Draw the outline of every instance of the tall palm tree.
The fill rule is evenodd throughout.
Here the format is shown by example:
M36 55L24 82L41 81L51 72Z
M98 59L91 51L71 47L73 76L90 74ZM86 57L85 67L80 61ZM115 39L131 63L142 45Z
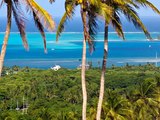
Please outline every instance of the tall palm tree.
M85 78L86 54L86 42L88 42L90 49L91 52L94 49L93 40L94 35L96 26L97 24L95 20L96 19L92 19L95 14L94 12L94 15L91 11L91 9L97 10L96 12L100 14L106 18L106 16L110 15L111 12L109 7L107 5L103 4L102 4L100 0L66 0L65 5L66 12L64 14L62 18L58 27L56 37L56 39L57 41L61 33L64 29L64 25L68 19L71 19L74 13L75 7L79 5L80 6L80 10L83 26L83 33L84 37L83 41L82 58L81 78L82 88L83 99L82 112L82 120L86 120L87 101L86 81ZM98 6L102 5L101 6L101 7Z
M124 15L128 20L128 21L133 23L135 27L141 29L150 40L151 38L149 33L143 24L138 16L138 15L134 9L138 9L140 7L136 4L139 3L141 5L146 5L151 8L156 12L159 13L159 10L151 3L146 0L137 0L133 1L127 0L106 0L108 1L102 0L102 2L106 4L112 8L113 8L113 12L112 17L107 19L107 21L105 21L105 25L104 32L105 30L104 37L104 53L103 57L102 68L100 84L100 89L98 105L97 110L97 120L100 120L101 116L101 111L103 99L104 93L105 76L107 60L108 52L108 25L111 24L113 24L112 25L116 31L118 35L124 39L124 35L123 32L120 18L119 13L125 14Z
M12 9L12 5L9 0L5 2L9 2L7 4L7 22L6 31L3 44L1 52L0 61L0 77L1 75L3 66L6 49L6 47L7 45L10 32L11 26L12 12L10 12Z
M22 1L16 0L2 0L1 5L4 3L6 3L7 7L7 22L6 31L2 47L0 57L0 77L1 75L4 62L5 54L6 54L6 50L10 33L12 18L12 13L14 17L19 30L21 36L23 41L23 44L26 50L28 50L29 49L26 37L25 28L25 24L24 20L25 20L23 12L21 8L22 4L21 6L22 3L27 6L27 11L30 11L33 15L34 20L36 25L40 32L43 38L44 44L44 48L45 52L47 52L46 47L46 39L44 31L44 27L45 27L49 30L53 30L55 26L54 22L51 17L47 12L46 10L45 10L41 7L33 0L26 0Z

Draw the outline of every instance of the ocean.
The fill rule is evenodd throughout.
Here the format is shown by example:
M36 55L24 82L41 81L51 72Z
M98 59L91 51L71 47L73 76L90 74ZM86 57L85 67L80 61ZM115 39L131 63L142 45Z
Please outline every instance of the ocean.
M47 43L47 48L48 52L46 55L44 52L43 45L43 41L40 34L37 32L27 32L27 37L29 45L29 51L27 51L23 48L22 41L18 32L11 32L10 36L5 59L5 66L10 66L17 65L22 67L27 66L34 68L39 68L48 69L55 65L59 65L65 68L77 68L81 64L82 48L83 32L64 32L57 43L55 39L56 35L55 33L46 33ZM115 32L109 32L109 50L108 61L107 66L109 67L113 65L120 66L126 65L128 63L132 65L146 64L148 62L160 65L160 42L159 40L160 32L150 32L153 39L152 41L149 41L142 32L125 32L126 41L121 39L117 36ZM100 66L102 61L103 55L103 38L104 32L99 32L96 37L95 42L95 51L92 53L90 53L87 45L87 62L92 62L93 66L98 67ZM4 34L2 31L0 34L0 44L2 45Z

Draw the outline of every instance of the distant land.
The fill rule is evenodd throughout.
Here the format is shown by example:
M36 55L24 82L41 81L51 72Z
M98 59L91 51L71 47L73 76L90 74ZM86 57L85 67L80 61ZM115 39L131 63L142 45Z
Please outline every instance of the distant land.
M142 21L143 21L147 28L150 32L160 32L160 17L154 16L150 16L152 17L141 17ZM81 18L76 17L78 18L73 18L73 20L68 21L66 25L65 32L81 32L83 31L82 26ZM126 32L141 32L138 30L134 28L136 27L133 27L133 25L127 22L126 19L122 19L123 29ZM26 19L26 31L29 32L37 32L37 30L34 24L34 21L32 19L28 19L27 21ZM0 18L0 32L4 32L5 30L6 23L6 19L4 18ZM103 27L104 23L103 21L99 21L98 24L99 24L99 28L98 30L99 32L103 32ZM11 31L14 32L18 32L17 28L13 19L12 27ZM56 22L56 27L57 27L60 20L60 18L54 18L54 19ZM113 32L114 31L111 26L109 30L109 31Z

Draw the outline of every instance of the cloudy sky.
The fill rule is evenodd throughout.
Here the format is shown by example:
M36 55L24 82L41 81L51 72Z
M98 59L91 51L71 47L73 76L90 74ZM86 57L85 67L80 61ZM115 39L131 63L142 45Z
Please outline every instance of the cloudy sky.
M50 0L46 0L46 2L43 1L45 0L36 0L37 2L49 12L50 12L50 15L51 13L53 17L61 17L63 15L64 11L64 1L66 0L56 0L56 2L51 5L48 1ZM142 16L155 16L157 15L153 12L152 11L152 10L146 8L142 8L139 12L139 15ZM6 7L4 4L3 6L0 10L1 16L2 17L6 16ZM160 1L158 0L148 0L151 2L159 9L160 9ZM80 16L78 8L75 13L77 15L75 16Z

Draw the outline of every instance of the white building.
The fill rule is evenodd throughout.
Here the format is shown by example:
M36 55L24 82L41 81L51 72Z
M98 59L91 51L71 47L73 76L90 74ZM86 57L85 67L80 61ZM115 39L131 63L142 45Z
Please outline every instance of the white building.
M57 71L61 68L59 65L55 65L54 67L51 67L52 70Z

